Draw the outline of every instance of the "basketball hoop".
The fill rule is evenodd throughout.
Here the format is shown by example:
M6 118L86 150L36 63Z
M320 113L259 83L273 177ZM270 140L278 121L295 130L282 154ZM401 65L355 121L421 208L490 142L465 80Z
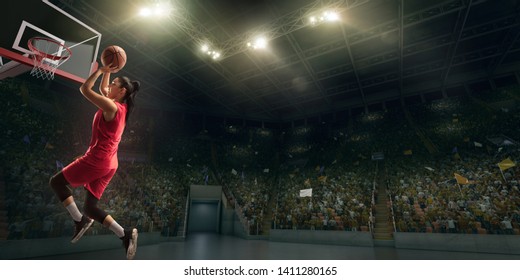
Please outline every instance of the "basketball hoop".
M41 37L34 37L28 40L28 46L32 53L34 67L30 73L35 77L50 80L54 79L54 74L57 68L69 59L72 54L71 50L63 44L55 40Z

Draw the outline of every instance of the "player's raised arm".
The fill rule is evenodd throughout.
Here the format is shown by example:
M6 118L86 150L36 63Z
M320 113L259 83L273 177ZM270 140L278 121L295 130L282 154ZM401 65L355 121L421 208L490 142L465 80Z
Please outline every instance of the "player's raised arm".
M83 95L88 100L100 109L105 113L109 115L114 115L117 110L117 107L113 101L109 98L107 92L107 96L101 95L96 92L92 89L98 77L104 73L109 73L111 68L108 66L103 66L89 76L89 78L81 85L80 90ZM109 92L109 90L106 91Z
M104 72L102 78L99 88L100 92L103 96L108 97L109 90L108 86L110 82L110 73L112 72Z

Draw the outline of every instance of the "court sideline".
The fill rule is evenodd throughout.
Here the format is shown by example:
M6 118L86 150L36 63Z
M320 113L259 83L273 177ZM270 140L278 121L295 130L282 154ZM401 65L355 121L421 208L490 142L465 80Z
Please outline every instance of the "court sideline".
M210 233L191 233L184 242L164 242L152 245L138 246L135 260L520 260L520 255L496 254L461 252L400 249L385 247L366 247L289 243L273 242L265 240L246 240L233 236L221 235ZM35 259L58 260L125 260L124 248L106 250L60 255L56 255L34 258Z

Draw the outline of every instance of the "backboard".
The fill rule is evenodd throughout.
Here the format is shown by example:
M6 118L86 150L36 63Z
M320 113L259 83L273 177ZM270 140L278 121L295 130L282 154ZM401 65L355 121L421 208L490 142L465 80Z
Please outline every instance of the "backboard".
M97 69L97 59L101 38L101 34L83 22L68 13L59 7L60 0L9 0L1 4L4 12L0 18L0 80L21 74L32 69L34 61L30 58L31 52L28 47L28 40L33 37L41 37L53 39L69 47L72 53L71 57L56 70L56 75L82 84L90 74Z

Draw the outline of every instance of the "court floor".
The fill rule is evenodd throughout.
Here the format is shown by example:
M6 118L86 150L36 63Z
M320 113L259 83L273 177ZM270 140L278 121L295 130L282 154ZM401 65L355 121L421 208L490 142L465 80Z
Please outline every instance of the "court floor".
M460 252L401 249L386 247L362 247L273 242L265 240L247 240L236 237L209 233L190 233L184 242L167 242L151 245L138 246L135 260L520 260L520 255L495 254ZM125 260L125 255L123 247L116 249L40 257L34 259L61 260Z

